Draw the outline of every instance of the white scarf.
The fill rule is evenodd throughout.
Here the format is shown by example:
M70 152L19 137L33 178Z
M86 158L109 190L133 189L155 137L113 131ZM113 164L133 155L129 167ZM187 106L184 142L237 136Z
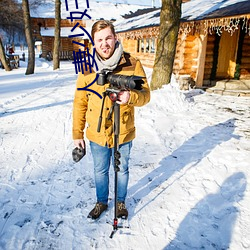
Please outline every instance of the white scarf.
M113 54L109 59L105 60L102 59L98 54L99 53L95 53L95 62L97 63L98 69L97 71L96 69L96 73L100 73L103 69L104 70L109 72L114 70L117 66L119 62L123 52L123 48L120 42L117 41L115 45L115 49Z

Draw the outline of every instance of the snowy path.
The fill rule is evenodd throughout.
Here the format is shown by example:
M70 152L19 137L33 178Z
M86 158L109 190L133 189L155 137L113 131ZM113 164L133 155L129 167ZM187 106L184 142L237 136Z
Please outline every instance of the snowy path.
M250 228L249 194L250 156L250 99L201 94L197 91L181 93L171 86L167 86L161 91L153 91L151 101L147 106L137 109L137 137L134 142L131 159L130 178L127 204L129 212L129 221L130 229L119 229L113 239L108 238L113 227L106 222L113 222L113 180L110 184L110 203L108 212L98 222L90 223L85 218L95 202L95 193L92 168L92 161L88 146L86 155L80 163L74 164L71 159L72 142L71 137L71 113L76 77L70 64L65 64L60 71L53 72L51 68L41 67L39 72L33 76L18 79L11 91L7 77L3 79L5 85L0 85L1 94L0 113L0 249L66 249L144 249L250 249L250 239L248 235Z

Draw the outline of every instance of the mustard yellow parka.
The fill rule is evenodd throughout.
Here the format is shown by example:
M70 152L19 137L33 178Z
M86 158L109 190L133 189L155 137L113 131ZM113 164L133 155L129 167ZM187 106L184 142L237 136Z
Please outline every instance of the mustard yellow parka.
M98 124L102 103L102 99L92 92L83 90L77 90L77 88L83 88L93 82L96 76L96 73L90 73L88 71L83 74L79 74L77 81L75 95L73 105L73 140L84 138L84 133L85 125L87 125L86 132L86 137L91 141L103 146L107 145L109 148L114 147L113 122L114 114L112 114L112 120L107 119L109 113L112 106L112 102L109 97L105 97L104 110L103 108L101 129L99 133L97 131ZM150 99L150 90L147 81L146 76L140 61L135 59L129 54L124 52L118 66L113 72L115 74L130 75L134 75L143 77L144 84L142 86L142 90L130 90L130 98L127 104L123 105L120 105L120 127L119 144L131 141L135 138L134 111L134 107L139 107L148 103ZM101 95L109 87L109 83L102 86L98 85L96 82L88 88L97 92Z

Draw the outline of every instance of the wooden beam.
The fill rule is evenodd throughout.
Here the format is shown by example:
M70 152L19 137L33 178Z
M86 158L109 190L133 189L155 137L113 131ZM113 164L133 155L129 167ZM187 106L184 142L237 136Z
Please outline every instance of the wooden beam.
M199 35L199 49L198 62L195 82L197 87L202 87L203 83L204 73L205 62L206 56L207 38L208 37L203 34Z

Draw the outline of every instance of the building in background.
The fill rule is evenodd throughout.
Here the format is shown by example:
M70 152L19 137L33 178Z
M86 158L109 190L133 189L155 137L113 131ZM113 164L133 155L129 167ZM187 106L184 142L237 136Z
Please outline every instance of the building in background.
M32 11L31 12L31 18L34 42L39 43L41 47L41 57L51 60L52 58L54 42L54 33L55 15L54 11L55 7L53 2L48 1ZM77 20L81 26L91 33L92 24L96 21L102 19L113 21L120 19L124 15L137 11L139 9L146 9L151 7L149 6L126 4L118 4L107 2L97 2L93 1L89 2L89 9L86 5L86 1L78 1L78 11L83 11L87 8L87 14L92 18L90 19L85 16L82 20ZM87 48L93 47L87 35L81 35L74 38L69 38L69 35L76 34L83 34L83 32L78 26L72 34L71 30L77 22L76 21L72 22L66 18L70 16L70 11L75 11L75 1L68 1L68 11L66 11L65 1L61 3L61 36L59 56L61 60L66 59L73 59L73 51L78 51L80 48L82 52ZM77 42L85 45L85 47L72 42L73 40Z
M192 0L190 1L184 1L182 5L182 17L179 32L175 58L173 72L177 77L188 76L195 86L204 88L214 86L217 81L224 79L231 79L250 80L250 0L225 1ZM154 63L160 20L160 8L156 9L140 10L138 12L126 17L126 19L115 22L116 30L125 50L131 53L140 59L145 66L149 67L153 67ZM247 80L248 88L250 90L250 85Z

